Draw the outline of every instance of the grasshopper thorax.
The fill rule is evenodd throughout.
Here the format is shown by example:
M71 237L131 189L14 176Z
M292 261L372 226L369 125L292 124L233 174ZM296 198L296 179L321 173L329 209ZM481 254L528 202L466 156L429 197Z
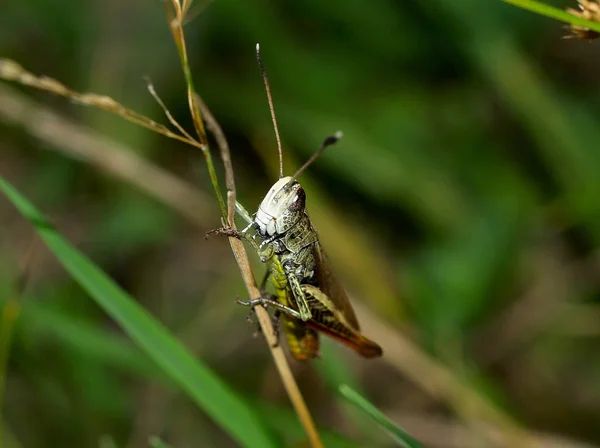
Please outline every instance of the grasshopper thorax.
M298 182L288 176L280 179L273 185L259 206L254 222L260 234L264 237L270 237L283 234L296 224L300 220L304 214L306 196L304 191Z

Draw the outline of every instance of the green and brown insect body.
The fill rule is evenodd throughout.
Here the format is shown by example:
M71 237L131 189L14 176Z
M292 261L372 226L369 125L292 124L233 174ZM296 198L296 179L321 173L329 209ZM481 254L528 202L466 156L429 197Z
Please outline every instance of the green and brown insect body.
M259 208L253 225L263 241L258 247L259 253L262 260L270 263L270 279L275 289L277 300L281 306L275 306L283 312L283 327L291 354L297 359L306 360L318 355L319 345L318 336L315 330L308 327L305 322L311 319L312 313L303 289L304 285L315 283L316 266L315 249L318 242L317 235L305 211L305 194L298 182L289 183L291 178L284 178L274 185ZM275 216L278 212L280 217Z
M260 205L253 220L242 206L236 206L240 215L250 223L242 233L245 234L253 227L262 241L259 245L253 237L248 239L255 247L263 262L270 262L270 277L276 291L276 301L269 297L263 297L240 303L251 306L270 305L283 312L285 332L292 355L298 359L303 360L317 356L319 347L318 332L324 333L344 343L365 357L381 356L382 350L378 345L361 335L356 317L345 291L334 276L327 258L320 246L316 232L305 210L306 195L296 178L314 162L327 147L337 142L342 136L341 130L325 139L321 147L292 177L283 177L282 149L266 71L261 61L259 47L257 43L256 56L264 81L277 142L279 157L279 180L272 186Z
M252 225L263 240L259 247L259 254L264 262L276 256L278 260L279 267L275 267L271 263L273 276L280 275L283 282L281 271L286 275L286 288L289 288L295 302L295 309L299 312L301 320L308 321L312 315L301 287L302 284L314 282L316 263L315 254L315 246L318 242L318 237L305 210L306 195L300 184L289 177L284 177L273 185L259 206L256 216Z
M345 292L333 274L328 260L321 249L316 232L305 210L306 195L300 184L288 176L279 180L269 191L260 205L254 220L245 230L254 227L263 242L259 244L252 240L263 262L270 262L270 277L276 291L277 302L264 298L253 300L253 304L260 303L273 306L284 312L284 328L292 356L302 360L317 356L319 347L317 331L322 332L346 344L365 357L380 356L380 347L360 334L358 323Z

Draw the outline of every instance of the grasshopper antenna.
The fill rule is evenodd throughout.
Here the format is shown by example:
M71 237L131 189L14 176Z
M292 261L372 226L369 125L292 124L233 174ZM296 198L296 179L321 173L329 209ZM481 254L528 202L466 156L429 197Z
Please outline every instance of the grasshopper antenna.
M321 154L327 147L332 145L342 138L343 134L342 131L338 131L334 134L326 138L321 146L310 158L302 167L297 170L290 180L287 185L291 185L295 181L299 175L307 169Z
M262 62L260 55L260 47L258 42L256 45L256 56L257 60L261 73L264 82L268 100L271 115L274 129L276 137L279 157L279 178L281 179L283 176L283 164L282 149L277 123L273 103L271 94L270 87L267 75L266 70Z

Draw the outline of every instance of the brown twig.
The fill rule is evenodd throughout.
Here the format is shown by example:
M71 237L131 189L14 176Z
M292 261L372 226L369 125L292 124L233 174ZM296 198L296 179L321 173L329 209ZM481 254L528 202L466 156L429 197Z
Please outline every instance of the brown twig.
M269 315L265 308L259 306L255 308L262 331L269 346L276 365L285 388L308 437L311 447L323 447L313 419L308 409L293 375L280 345L276 346L277 342L271 320ZM230 238L230 244L250 297L259 297L260 293L251 270L248 258L242 242L235 238ZM228 201L232 197L228 194Z
M218 182L217 176L208 144L204 124L196 99L195 91L191 71L189 65L185 37L183 29L183 24L185 21L185 15L189 9L192 1L184 0L182 7L180 0L171 0L171 2L165 4L168 22L171 32L179 54L181 65L184 74L187 90L187 96L189 109L195 129L197 135L199 139L200 146L206 162L209 175L223 218L227 217L227 211Z
M230 201L228 196L228 204L227 216L229 227L235 228L235 213L236 191L234 174L229 147L228 143L223 131L210 110L199 95L194 94L194 98L208 129L212 133L216 140L225 169L225 178L227 191L233 193L233 200Z
M296 382L281 346L277 344L277 340L270 316L265 308L259 306L255 309L262 332L270 349L277 368L287 393L304 428L311 446L317 448L323 446L314 422ZM234 175L229 148L227 141L221 128L204 102L197 95L196 100L201 109L207 128L214 134L224 165L226 176L227 193L228 225L235 231L235 211L236 195ZM244 245L239 239L230 237L229 242L250 298L256 298L261 294L257 286Z

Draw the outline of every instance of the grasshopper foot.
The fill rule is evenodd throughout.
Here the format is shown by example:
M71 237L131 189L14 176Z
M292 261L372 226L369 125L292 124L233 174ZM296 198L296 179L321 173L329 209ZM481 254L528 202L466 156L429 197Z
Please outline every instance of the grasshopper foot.
M267 310L269 304L275 303L275 296L267 294L256 299L245 301L239 299L235 300L238 304L252 307L247 318L248 323L253 324L254 322L255 311L254 307L261 305ZM272 347L276 347L279 346L279 323L282 310L276 309L273 316L272 315L273 334L275 341ZM258 329L254 334L255 337L262 331L260 325L258 325Z
M220 228L214 229L205 233L205 239L208 239L209 236L216 235L222 236L233 237L241 240L245 239L244 233L229 227L227 228L224 227Z
M255 311L256 310L252 307L249 312L246 319L249 324L253 324L254 322L254 318L256 314ZM239 301L238 302L239 304Z
M254 306L261 305L267 309L267 304L263 302L263 298L259 297L258 299L254 299L246 301L243 301L238 298L235 303L245 306L249 306L250 310L247 316L247 321L250 325L255 323L254 318L256 314ZM256 321L256 329L253 335L254 338L258 337L258 336L262 331L260 324Z
M279 346L280 342L279 322L280 322L281 311L280 310L276 310L272 318L273 331L273 335L275 339L275 341L272 347L275 348Z
M256 314L254 307L251 307L246 319L248 323L248 324L252 325L255 324L254 318ZM256 321L256 329L253 334L253 337L256 338L262 331L260 324ZM251 303L249 302L245 302L238 299L235 301L239 304L246 305L251 305Z

